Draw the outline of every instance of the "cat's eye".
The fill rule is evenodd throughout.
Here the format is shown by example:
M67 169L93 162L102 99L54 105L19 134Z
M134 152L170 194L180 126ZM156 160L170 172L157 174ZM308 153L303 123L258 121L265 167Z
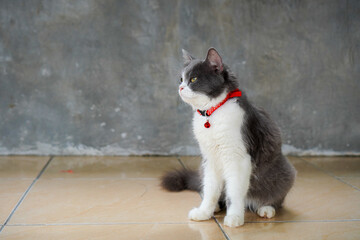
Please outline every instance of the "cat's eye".
M180 78L180 82L182 83L183 82L183 78Z
M195 78L191 78L191 82L193 83L197 81L197 77L193 77Z

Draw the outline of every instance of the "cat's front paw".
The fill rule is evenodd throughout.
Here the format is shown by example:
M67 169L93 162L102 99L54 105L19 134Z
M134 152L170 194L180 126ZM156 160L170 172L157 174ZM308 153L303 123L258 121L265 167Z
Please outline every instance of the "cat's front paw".
M236 227L240 226L244 224L244 216L234 215L227 215L226 217L225 215L224 221L224 225L228 226L229 227Z
M189 211L188 218L195 221L202 221L207 220L211 218L211 213L210 213L199 208L193 208L190 212Z

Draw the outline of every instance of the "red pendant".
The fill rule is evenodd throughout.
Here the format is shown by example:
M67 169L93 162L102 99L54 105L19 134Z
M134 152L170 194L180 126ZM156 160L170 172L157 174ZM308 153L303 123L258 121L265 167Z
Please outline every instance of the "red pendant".
M205 128L210 128L210 126L211 126L209 122L207 121L204 125Z

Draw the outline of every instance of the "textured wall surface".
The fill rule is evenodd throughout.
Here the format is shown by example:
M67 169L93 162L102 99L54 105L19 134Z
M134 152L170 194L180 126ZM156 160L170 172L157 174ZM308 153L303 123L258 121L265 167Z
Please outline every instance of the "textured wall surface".
M186 1L130 1L60 0L36 1L0 0L0 154L195 154L200 153L191 131L192 109L183 103L177 95L177 78L182 65L181 48L185 48L195 56L204 58L208 47L216 47L223 57L224 62L232 68L253 103L266 109L282 128L285 152L300 153L360 153L360 1L354 0L254 1L250 0Z

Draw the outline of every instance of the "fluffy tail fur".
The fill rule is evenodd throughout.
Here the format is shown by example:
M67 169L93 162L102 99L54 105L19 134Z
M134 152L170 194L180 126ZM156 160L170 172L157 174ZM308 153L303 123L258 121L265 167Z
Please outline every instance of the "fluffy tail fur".
M200 174L196 171L184 169L180 170L177 170L166 173L161 179L161 185L165 190L176 192L184 190L190 190L200 192L201 190L201 185Z

